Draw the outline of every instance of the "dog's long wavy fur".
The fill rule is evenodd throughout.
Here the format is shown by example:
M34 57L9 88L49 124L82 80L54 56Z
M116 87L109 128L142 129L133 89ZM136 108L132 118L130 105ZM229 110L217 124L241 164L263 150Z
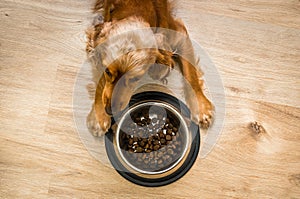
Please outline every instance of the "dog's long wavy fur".
M168 75L168 71L174 66L175 61L181 66L181 71L183 75L190 84L196 95L197 104L190 91L186 89L186 98L188 105L192 111L192 119L197 122L203 127L207 127L212 123L213 106L203 93L203 87L202 72L195 67L197 61L194 55L193 48L186 29L182 21L175 18L173 13L174 3L166 0L98 0L95 5L94 12L100 20L94 20L93 26L87 30L87 34L88 40L86 50L89 58L92 64L104 72L97 86L95 97L95 102L87 120L88 126L91 132L95 135L101 135L105 133L110 126L110 119L112 112L124 109L130 98L134 88L138 81L146 72L151 71L154 78L163 79ZM172 30L184 35L184 39L174 34L166 35L164 30ZM153 70L153 63L157 63L165 66L165 70ZM113 96L113 93L118 93L118 96Z

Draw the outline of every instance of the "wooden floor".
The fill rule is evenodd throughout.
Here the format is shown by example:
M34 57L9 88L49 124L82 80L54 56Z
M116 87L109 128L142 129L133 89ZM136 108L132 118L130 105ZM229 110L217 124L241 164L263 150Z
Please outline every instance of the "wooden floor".
M215 64L223 81L226 97L226 116L222 133L213 151L204 158L199 158L194 166L186 176L174 184L158 188L146 188L137 186L128 182L111 169L92 157L80 140L73 118L73 106L72 97L77 74L86 58L85 51L85 30L93 17L90 11L93 1L73 0L69 1L21 0L1 0L0 5L0 165L0 198L300 198L300 2L296 0L228 0L181 0L178 4L178 15L182 17L186 24L192 37L203 47ZM263 126L256 132L248 125L256 121Z

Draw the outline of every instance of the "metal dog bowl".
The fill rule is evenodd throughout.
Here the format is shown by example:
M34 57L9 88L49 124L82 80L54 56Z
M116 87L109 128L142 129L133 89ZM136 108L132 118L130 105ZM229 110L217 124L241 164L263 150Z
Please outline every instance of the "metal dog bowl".
M187 125L184 119L177 110L170 105L162 102L144 101L137 105L130 108L122 115L115 134L116 140L117 152L120 156L123 162L131 168L133 173L138 173L156 175L167 172L178 165L186 155L189 150L190 142L191 138L188 129ZM176 125L176 136L173 130L173 125L170 120ZM141 122L136 123L135 119L144 120L144 124ZM153 151L156 145L160 149ZM172 126L172 128L168 128L166 125ZM166 136L171 141L167 141ZM144 117L143 114L148 115ZM173 138L178 140L172 140ZM132 118L136 116L137 118ZM147 125L147 120L149 121Z
M161 186L166 185L175 181L182 177L192 166L198 154L200 143L200 138L199 127L188 119L190 115L188 108L181 101L170 95L159 92L145 92L134 95L130 101L129 108L124 111L113 121L117 126L114 133L112 129L106 134L105 142L107 154L113 166L123 177L132 182L144 186Z

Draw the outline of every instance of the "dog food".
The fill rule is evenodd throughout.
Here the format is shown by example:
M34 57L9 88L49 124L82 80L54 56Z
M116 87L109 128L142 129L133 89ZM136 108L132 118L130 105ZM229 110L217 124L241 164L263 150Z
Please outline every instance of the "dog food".
M121 128L120 140L120 144L124 157L134 166L139 169L146 171L157 171L165 169L174 164L180 157L184 149L185 135L181 135L179 119L173 113L166 109L156 106L143 107L143 110L136 110L130 115L131 117L126 118Z

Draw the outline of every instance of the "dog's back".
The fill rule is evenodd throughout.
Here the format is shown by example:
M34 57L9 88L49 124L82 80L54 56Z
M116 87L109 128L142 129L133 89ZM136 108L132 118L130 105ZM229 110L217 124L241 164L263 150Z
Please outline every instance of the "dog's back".
M145 22L149 23L151 27L158 27L165 28L174 29L174 20L172 16L172 8L171 3L167 0L98 0L94 7L94 11L97 12L101 11L104 15L104 21L108 22L109 21L118 21L131 16L134 16L143 18Z

